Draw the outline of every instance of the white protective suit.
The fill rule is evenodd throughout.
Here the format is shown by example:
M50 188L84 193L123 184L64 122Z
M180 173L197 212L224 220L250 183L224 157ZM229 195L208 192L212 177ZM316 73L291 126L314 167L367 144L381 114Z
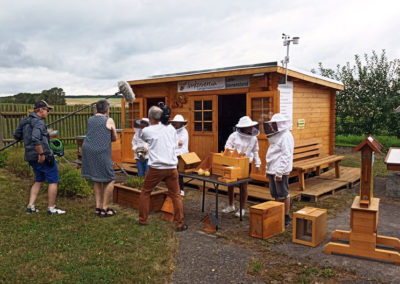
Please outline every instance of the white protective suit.
M140 128L134 128L135 133L133 138L132 141L132 149L134 152L134 159L138 159L137 153L136 152L137 148L142 147L146 147L147 150L148 148L148 143L147 143L140 138L142 131L142 129ZM145 155L145 159L149 159L149 155L148 150Z
M250 135L242 133L238 131L233 132L229 137L225 145L225 148L236 149L240 153L245 153L245 157L249 157L249 163L251 164L254 158L255 166L260 168L261 162L258 152L259 148L257 136L259 131L255 129L253 130L258 132L257 135Z
M182 127L176 130L177 134L177 142L182 140L183 144L182 146L178 146L177 144L175 151L177 156L184 154L189 152L188 145L189 140L188 133L185 126Z
M290 131L290 121L286 117L279 113L273 115L270 122L276 122L278 127L278 133L268 137L269 147L266 156L266 174L275 175L282 178L282 175L289 175L292 170L293 166L293 162L294 140L292 135Z

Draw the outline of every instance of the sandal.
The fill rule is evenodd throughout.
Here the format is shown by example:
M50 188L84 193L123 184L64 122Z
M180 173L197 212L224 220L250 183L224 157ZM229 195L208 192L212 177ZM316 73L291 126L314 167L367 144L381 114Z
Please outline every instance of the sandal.
M111 217L116 215L116 211L115 210L111 208L107 208L104 212L104 216L102 213L101 217ZM111 213L111 214L109 213L110 211Z
M99 217L102 211L102 209L100 208L96 208L95 211L94 215L97 217Z

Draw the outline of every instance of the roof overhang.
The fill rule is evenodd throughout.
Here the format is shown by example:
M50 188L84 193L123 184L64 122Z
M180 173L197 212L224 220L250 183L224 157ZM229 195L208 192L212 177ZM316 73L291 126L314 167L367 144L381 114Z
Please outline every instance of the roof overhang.
M146 79L143 79L128 81L129 84L133 86L149 84L154 84L172 82L180 81L197 80L201 79L234 76L249 75L269 73L278 73L283 75L287 73L285 67L278 66L277 62L270 62L268 63L264 63L249 65L244 65L229 67L203 70L188 72L177 73L152 76ZM331 88L338 90L344 90L344 85L340 82L309 72L302 71L292 68L288 68L288 76Z

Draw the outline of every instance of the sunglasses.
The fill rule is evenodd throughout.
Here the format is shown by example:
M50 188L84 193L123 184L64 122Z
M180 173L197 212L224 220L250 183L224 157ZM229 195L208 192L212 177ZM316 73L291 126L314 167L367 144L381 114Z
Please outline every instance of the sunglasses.
M50 110L49 108L42 108L45 110L46 110L49 114Z

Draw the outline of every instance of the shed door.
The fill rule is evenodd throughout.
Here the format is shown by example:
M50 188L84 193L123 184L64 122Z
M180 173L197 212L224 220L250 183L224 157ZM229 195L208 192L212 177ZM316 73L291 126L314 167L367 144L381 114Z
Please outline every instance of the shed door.
M190 99L190 123L192 124L190 128L189 147L190 151L196 153L202 160L208 156L210 152L218 152L218 125L217 121L218 117L218 96L192 96Z
M259 155L262 162L259 175L255 173L255 168L253 165L251 176L254 179L262 181L268 181L266 177L265 178L266 154L269 146L268 141L263 129L263 122L270 120L273 114L279 112L279 93L276 91L266 91L264 92L251 92L247 93L247 115L253 120L259 122L259 126L260 134L257 138L258 138L259 148Z

